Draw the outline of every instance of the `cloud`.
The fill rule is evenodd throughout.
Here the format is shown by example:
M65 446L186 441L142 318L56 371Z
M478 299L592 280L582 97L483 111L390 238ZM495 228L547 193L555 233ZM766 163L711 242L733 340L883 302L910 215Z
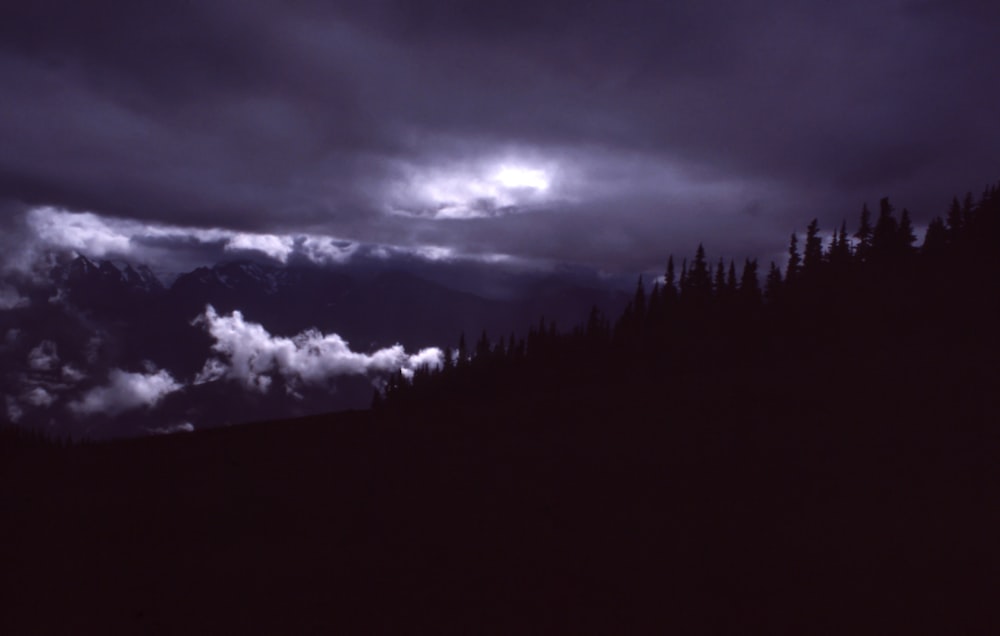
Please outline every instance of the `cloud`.
M979 188L996 178L1000 89L984 79L1000 73L1000 47L991 29L998 16L996 3L890 0L805 3L780 0L740 3L705 0L598 2L417 3L401 0L346 3L246 1L237 10L222 0L122 11L106 0L88 3L54 0L17 6L0 23L0 83L6 88L0 111L0 215L23 217L17 206L51 206L153 225L227 232L193 246L253 250L279 260L292 257L286 237L329 236L369 245L440 245L462 253L499 253L629 269L723 234L737 256L761 254L761 242L782 244L791 224L817 216L826 228L888 193L910 207L918 224L943 211L954 189ZM110 232L82 216L40 226L48 240L95 253L128 250L165 258L171 250L192 249L184 237ZM749 206L760 211L749 239L743 212Z
M349 262L359 249L359 244L348 241L339 240L331 237L315 236L304 236L298 245L302 254L312 262L320 264L341 264Z
M54 403L55 399L46 389L40 386L36 386L25 393L22 397L24 401L36 407L49 407Z
M190 421L162 427L151 428L147 430L154 435L167 435L181 433L187 433L194 432L195 427Z
M53 371L60 363L56 342L45 340L29 352L28 359L28 365L31 370L40 372Z
M0 283L0 311L11 310L26 307L30 304L30 299L21 296L17 289L8 284Z
M437 366L441 364L442 354L438 348L426 348L410 356L399 344L369 353L354 352L338 334L323 334L317 330L308 330L290 338L271 335L262 325L246 321L238 310L227 316L220 316L211 305L196 322L203 324L216 342L212 347L217 356L209 359L194 383L202 383L224 379L238 381L248 388L264 393L268 391L274 376L281 376L287 383L320 386L339 376L350 375L386 375L398 370L409 376L421 365Z
M69 403L69 409L78 415L87 415L100 414L117 415L125 411L146 407L154 406L166 396L183 388L166 370L149 373L139 373L127 372L120 369L113 369L109 375L108 385L93 388L85 393L81 398Z
M227 241L225 247L225 251L254 251L262 253L269 257L282 263L286 263L294 248L294 238L287 236L281 236L239 233L233 236Z
M13 397L8 395L5 400L7 417L11 422L16 424L22 419L24 412L17 400Z
M70 213L49 207L41 207L29 211L27 219L37 238L45 244L73 250L100 258L109 254L124 254L130 252L130 237L125 229L135 224L127 224L122 228L117 228L106 220L90 212Z

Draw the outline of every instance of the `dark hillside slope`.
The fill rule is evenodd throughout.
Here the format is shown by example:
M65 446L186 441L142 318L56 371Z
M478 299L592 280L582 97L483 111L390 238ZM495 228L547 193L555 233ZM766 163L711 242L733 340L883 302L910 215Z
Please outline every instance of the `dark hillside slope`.
M933 228L918 251L898 228L886 200L874 234L824 250L807 237L804 264L760 287L750 262L740 280L712 282L702 248L676 284L668 271L665 288L641 288L613 325L596 310L583 326L567 333L542 324L522 342L472 342L441 371L422 370L410 382L396 377L370 411L202 432L184 436L62 448L35 443L10 443L0 476L8 536L2 545L2 633L324 633L335 632L795 634L996 634L1000 515L1000 369L1000 263L992 240L1000 234L1000 193L993 188L957 228L937 239Z
M997 509L996 438L971 433L915 434L901 440L877 429L824 436L803 432L794 417L775 425L768 402L725 425L734 412L724 404L682 408L670 419L654 415L650 399L619 409L569 393L544 405L488 404L484 410L455 406L402 418L360 413L89 446L26 449L4 464L5 539L2 545L4 610L0 623L3 633L298 633L361 632L592 633L653 632L673 628L685 633L855 633L986 632L995 582ZM656 395L649 383L634 388Z

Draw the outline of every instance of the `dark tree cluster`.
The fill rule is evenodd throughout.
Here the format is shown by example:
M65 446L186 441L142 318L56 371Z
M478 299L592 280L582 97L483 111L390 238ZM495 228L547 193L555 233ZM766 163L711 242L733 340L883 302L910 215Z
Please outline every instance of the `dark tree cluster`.
M963 401L960 396L987 389L996 376L987 362L987 351L996 351L998 312L1000 193L993 185L976 201L971 194L952 203L945 218L932 219L920 246L907 208L898 213L887 197L879 202L877 217L865 205L853 234L845 221L826 236L815 219L809 223L804 238L792 233L784 268L771 261L764 272L756 260L712 262L701 244L691 260L668 258L664 275L650 286L640 277L632 299L619 317L610 319L595 308L584 323L566 332L543 320L520 339L514 335L492 342L485 331L471 348L462 336L456 351L448 350L443 368L419 370L410 381L397 374L374 403L390 408L421 404L444 408L449 404L517 401L550 409L559 420L576 405L609 402L647 423L730 406L716 417L745 417L754 412L787 420L791 402L795 413L860 413L873 420L901 407L888 396L918 395L936 408L907 411L907 417L938 417L963 413L971 417L982 400ZM879 406L862 408L873 399Z

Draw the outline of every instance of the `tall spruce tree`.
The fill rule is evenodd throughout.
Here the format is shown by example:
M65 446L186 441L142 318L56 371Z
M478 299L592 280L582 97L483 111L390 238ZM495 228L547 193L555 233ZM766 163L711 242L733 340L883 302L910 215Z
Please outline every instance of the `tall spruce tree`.
M703 245L699 244L694 261L688 275L687 293L689 293L690 299L693 303L704 305L711 298L712 290L712 280Z
M872 245L872 254L884 259L894 257L899 251L899 233L898 224L893 214L894 209L887 197L880 199L880 212L873 232Z
M739 293L741 299L744 304L754 305L760 302L761 298L761 294L758 277L758 265L756 259L746 259L741 278Z
M871 221L871 214L866 204L864 204L860 217L859 227L854 236L858 242L855 251L855 256L858 261L863 262L867 261L871 254L873 235L873 229Z
M898 236L897 241L901 254L908 255L915 253L915 244L917 239L908 210L904 208L901 213L900 219L897 232Z
M956 242L962 233L963 223L963 218L962 209L957 197L954 197L950 207L947 213L946 220L949 241Z
M720 299L724 299L726 295L726 284L724 260L720 257L715 269L713 286L716 297Z
M797 236L794 232L791 234L788 252L788 262L786 266L786 271L785 280L787 284L792 284L797 280L801 267L801 258L798 251L798 241Z
M807 227L806 241L804 250L803 269L807 274L814 274L819 270L822 260L822 240L819 235L818 220L814 218Z
M766 300L770 303L775 302L779 296L783 282L780 267L771 261L766 280L764 293Z

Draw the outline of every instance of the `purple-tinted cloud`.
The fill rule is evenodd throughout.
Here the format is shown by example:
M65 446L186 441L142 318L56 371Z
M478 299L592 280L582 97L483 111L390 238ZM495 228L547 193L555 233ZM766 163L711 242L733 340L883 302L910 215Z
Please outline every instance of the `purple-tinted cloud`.
M295 253L285 237L306 236L365 245L435 246L461 253L492 253L578 262L606 268L646 268L705 239L717 253L760 255L815 215L828 228L888 193L910 209L918 223L943 210L955 189L977 189L1000 176L994 149L1000 139L1000 92L989 79L1000 71L1000 49L992 30L1000 15L993 3L920 0L824 3L696 1L454 3L442 0L347 3L212 0L178 7L143 1L130 3L42 0L8 7L0 28L0 211L15 230L28 209L45 206L99 215L59 218L58 227L32 227L47 239L96 253L122 249L118 235L99 233L94 217L157 226L225 232L212 242L151 235L130 239L128 248L162 260L179 251L249 247L281 260ZM310 244L304 248L338 262L339 253Z

